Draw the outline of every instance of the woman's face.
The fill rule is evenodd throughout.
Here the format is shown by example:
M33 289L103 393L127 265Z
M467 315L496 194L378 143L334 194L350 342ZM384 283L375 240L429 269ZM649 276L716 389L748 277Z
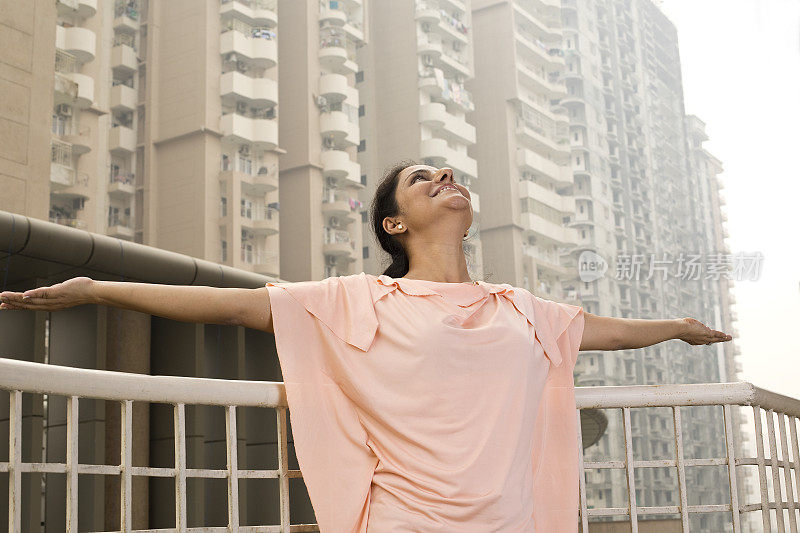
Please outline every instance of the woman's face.
M439 169L426 165L412 165L402 170L398 176L396 195L402 214L393 218L402 222L404 227L423 232L435 225L448 221L455 221L455 226L462 230L460 236L470 228L473 216L470 193L465 187L455 182L452 169L445 167Z

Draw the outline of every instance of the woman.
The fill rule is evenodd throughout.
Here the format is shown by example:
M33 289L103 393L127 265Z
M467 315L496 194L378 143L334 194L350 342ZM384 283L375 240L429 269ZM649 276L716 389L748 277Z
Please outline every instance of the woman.
M648 320L603 317L584 312L582 307L541 299L522 288L470 280L461 242L473 220L469 190L454 182L452 169L403 162L386 171L371 205L371 223L382 248L392 256L392 263L379 277L364 273L296 283L268 283L258 290L96 281L83 277L22 293L0 292L3 309L55 310L86 303L110 305L183 321L247 326L274 333L288 399L296 454L322 532L376 531L543 532L577 531L578 438L573 375L578 350L628 350L676 338L695 345L731 340L731 336L711 329L691 318Z

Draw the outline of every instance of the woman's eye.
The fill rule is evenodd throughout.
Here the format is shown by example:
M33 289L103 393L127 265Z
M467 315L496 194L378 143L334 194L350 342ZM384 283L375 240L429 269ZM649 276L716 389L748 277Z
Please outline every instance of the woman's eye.
M412 183L415 183L417 179L424 177L421 175L417 175L412 179Z

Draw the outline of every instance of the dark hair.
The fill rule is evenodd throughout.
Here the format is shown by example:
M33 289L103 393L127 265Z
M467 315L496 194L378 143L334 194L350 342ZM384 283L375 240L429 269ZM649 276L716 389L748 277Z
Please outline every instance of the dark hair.
M386 168L378 185L371 203L370 212L371 225L376 238L382 249L391 256L392 263L384 270L383 274L395 278L403 277L408 271L410 267L408 255L399 240L385 231L382 223L385 217L393 217L401 212L395 196L398 183L398 176L403 169L419 163L412 160L403 160Z

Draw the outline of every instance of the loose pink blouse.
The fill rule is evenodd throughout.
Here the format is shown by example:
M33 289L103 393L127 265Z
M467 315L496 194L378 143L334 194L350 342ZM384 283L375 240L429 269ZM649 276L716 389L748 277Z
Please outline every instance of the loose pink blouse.
M371 275L363 273L305 282L268 283L277 350L284 380L297 459L322 533L445 532L578 532L578 434L573 372L584 327L583 307L541 299L524 289L506 284L449 283Z

